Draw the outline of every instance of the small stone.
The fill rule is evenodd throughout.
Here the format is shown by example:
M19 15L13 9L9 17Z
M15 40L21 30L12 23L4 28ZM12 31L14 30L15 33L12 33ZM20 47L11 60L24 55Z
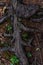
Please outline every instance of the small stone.
M41 48L36 48L36 51L39 51L40 49Z

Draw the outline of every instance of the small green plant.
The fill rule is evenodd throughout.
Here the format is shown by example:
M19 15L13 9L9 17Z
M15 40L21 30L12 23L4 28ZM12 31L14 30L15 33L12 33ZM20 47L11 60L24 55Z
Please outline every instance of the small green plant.
M14 63L14 65L19 63L19 59L14 55L12 55L10 59L11 64L9 65L13 65Z
M7 51L5 51L4 54L5 59L9 60L10 61L10 65L19 65L19 58L17 58L17 56L13 54L11 54Z
M6 26L6 30L7 32L11 32L12 30L12 26L10 24Z
M10 62L15 65L16 64L20 63L19 62L19 60L16 55L12 55L10 59Z
M28 59L29 58L33 56L32 55L29 51L27 54Z

